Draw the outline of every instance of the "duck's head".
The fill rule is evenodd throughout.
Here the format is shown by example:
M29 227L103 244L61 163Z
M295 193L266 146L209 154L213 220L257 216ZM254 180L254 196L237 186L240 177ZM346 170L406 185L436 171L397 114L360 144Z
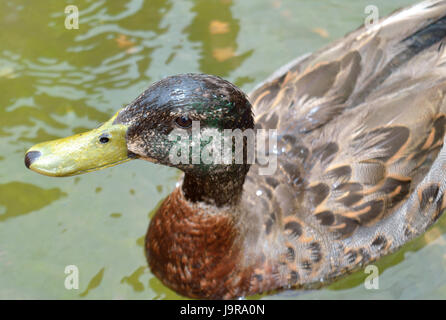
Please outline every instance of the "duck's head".
M222 166L210 166L202 163L190 165L172 163L169 155L174 142L169 135L176 129L183 129L190 133L193 121L197 121L202 129L238 129L245 130L254 126L251 106L243 92L229 82L214 76L199 74L185 74L166 78L152 85L131 103L119 111L108 121L97 129L65 138L38 144L29 149L25 156L25 163L28 168L43 175L60 177L80 174L112 166L136 158L179 168L187 173L199 175L210 170L220 170Z

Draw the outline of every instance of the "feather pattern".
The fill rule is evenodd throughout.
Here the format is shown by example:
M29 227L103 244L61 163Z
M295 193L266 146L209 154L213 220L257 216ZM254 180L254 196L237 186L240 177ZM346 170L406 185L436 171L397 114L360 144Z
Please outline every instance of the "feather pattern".
M275 176L259 176L257 164L249 171L244 187L242 211L261 213L263 226L257 236L249 237L247 247L262 250L267 257L266 264L280 257L272 279L265 276L266 267L258 267L258 279L252 283L253 288L267 288L269 282L279 282L283 286L309 286L328 281L392 251L422 232L438 218L445 206L443 194L445 187L444 163L446 153L443 149L446 120L446 77L444 40L446 36L446 1L425 1L396 13L369 28L360 28L326 48L298 59L276 73L249 95L254 108L257 128L278 129L278 167Z

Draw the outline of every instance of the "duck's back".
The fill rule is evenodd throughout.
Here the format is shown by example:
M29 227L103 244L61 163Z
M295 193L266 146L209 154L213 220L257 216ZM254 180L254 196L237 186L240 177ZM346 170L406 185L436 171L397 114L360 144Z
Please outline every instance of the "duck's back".
M443 44L446 39L446 1L426 1L407 9L399 11L367 29L361 28L326 48L300 59L265 82L250 95L255 111L257 127L278 130L277 158L278 163L275 175L259 175L257 166L252 167L245 182L243 209L251 213L248 217L261 216L258 220L261 232L250 238L253 247L261 247L271 268L257 268L260 280L265 270L272 270L283 285L308 284L322 280L327 281L392 251L422 232L438 218L446 204L443 195L446 185L446 151L442 149L446 122L446 50Z

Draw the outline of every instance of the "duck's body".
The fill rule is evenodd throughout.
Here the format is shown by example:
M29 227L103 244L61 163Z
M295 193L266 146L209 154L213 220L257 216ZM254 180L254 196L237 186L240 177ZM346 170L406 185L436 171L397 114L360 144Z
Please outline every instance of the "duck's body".
M395 250L408 241L423 232L439 217L446 205L443 195L445 184L446 151L442 150L446 123L446 52L442 43L446 37L446 1L427 1L398 12L367 29L359 29L327 48L298 60L268 80L250 95L257 129L278 129L277 169L273 175L260 175L258 165L213 169L205 174L193 167L178 167L186 172L183 182L163 203L151 221L146 240L147 257L152 270L166 285L187 296L206 298L234 298L276 289L295 287L310 287L317 283L326 283ZM149 132L147 119L166 119L152 107L161 105L171 113L178 115L178 105L197 119L206 119L204 114L188 108L178 93L194 92L193 99L202 98L213 92L234 104L242 120L229 125L233 128L251 128L250 107L236 88L220 79L208 76L184 75L162 81L151 88L118 114L111 123L126 127L127 150L131 156L171 165L158 151L165 146L156 136L167 129L152 125ZM68 175L49 172L38 160L47 147L37 146L30 150L37 153L27 156L27 165L39 172L52 175ZM171 88L175 93L166 105L160 91ZM67 174L92 170L83 167ZM116 157L110 163L122 161L122 157ZM148 133L157 130L154 138Z

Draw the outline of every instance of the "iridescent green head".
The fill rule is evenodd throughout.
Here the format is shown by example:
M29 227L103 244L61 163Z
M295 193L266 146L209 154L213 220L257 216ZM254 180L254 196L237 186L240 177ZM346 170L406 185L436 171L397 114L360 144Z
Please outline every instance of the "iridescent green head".
M239 129L243 130L255 127L250 104L244 93L232 84L218 77L200 74L184 74L166 78L152 85L131 103L116 113L114 117L100 127L89 132L53 141L41 143L31 148L25 156L25 163L28 168L39 173L51 176L69 176L89 172L121 163L131 159L138 158L161 164L178 167L187 173L200 172L203 167L199 165L193 166L182 166L171 163L169 155L173 142L169 140L169 134L175 129L191 130L192 121L199 121L201 129L214 128L219 130L228 129Z

